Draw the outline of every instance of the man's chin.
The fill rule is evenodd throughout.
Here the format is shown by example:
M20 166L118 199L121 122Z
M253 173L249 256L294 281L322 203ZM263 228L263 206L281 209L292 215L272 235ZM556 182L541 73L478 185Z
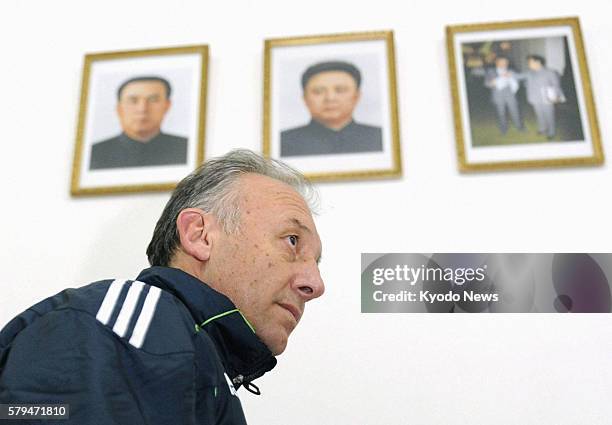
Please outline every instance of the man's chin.
M275 356L282 354L285 350L287 346L288 340L289 335L284 332L279 332L278 334L269 336L265 335L259 336L260 338L272 353Z
M343 119L343 117L341 115L337 114L328 114L330 115L326 115L323 120L325 122L332 122L342 121Z

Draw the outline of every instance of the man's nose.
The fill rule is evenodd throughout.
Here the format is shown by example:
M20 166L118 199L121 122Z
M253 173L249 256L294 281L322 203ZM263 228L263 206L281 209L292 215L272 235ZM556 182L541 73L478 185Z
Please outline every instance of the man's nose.
M303 268L294 281L294 288L300 295L305 302L306 302L319 297L324 294L325 288L324 283L321 277L318 266L314 260L308 262L304 262Z
M145 111L148 109L149 103L146 99L142 99L138 101L136 105L137 110L141 111Z
M332 101L336 99L336 93L332 90L327 90L325 94L325 100L328 101Z

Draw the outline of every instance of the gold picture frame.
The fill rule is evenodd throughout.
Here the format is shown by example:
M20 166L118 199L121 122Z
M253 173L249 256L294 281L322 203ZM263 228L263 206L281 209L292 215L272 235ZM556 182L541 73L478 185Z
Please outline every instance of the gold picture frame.
M299 169L312 181L328 181L387 178L402 176L394 40L392 31L365 32L267 39L264 46L263 153L267 157L280 159ZM354 139L347 135L349 124L335 132L327 132L328 127L322 126L323 141L328 134L332 137L345 137L344 145L332 153L324 153L327 148L322 142L322 149L317 152L310 144L310 150L282 155L281 145L285 140L283 134L300 134L283 132L292 126L298 132L316 121L306 107L304 99L305 87L300 85L306 71L316 64L324 66L339 62L346 63L359 74L357 106L353 105L356 117L349 122L361 126L357 121L368 122L370 129L360 134L357 126ZM369 141L365 133L374 135ZM279 107L283 114L274 114ZM352 145L349 140L360 140Z
M560 18L446 26L446 35L449 73L453 108L458 167L461 172L504 170L550 167L599 165L605 162L581 29L578 17ZM551 82L544 83L543 74L535 74L545 69ZM514 70L519 67L512 62L522 62L523 71Z
M209 52L207 44L175 47L85 54L70 191L72 196L164 191L172 190L181 179L203 162L205 155L206 105Z

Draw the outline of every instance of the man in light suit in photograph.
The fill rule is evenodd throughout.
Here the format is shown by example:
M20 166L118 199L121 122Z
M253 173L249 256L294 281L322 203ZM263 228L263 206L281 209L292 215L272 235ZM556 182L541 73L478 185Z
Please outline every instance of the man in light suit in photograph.
M552 140L556 133L555 104L562 103L566 101L565 97L561 88L559 74L555 71L546 67L546 61L542 56L536 55L530 55L527 57L529 70L525 73L517 74L517 79L526 81L527 99L534 110L538 124L538 130L540 134L546 135L548 140Z
M509 59L504 56L498 56L495 61L495 67L487 70L485 76L485 85L491 90L491 101L495 106L499 129L501 133L505 135L508 130L508 112L514 126L520 131L525 131L524 125L521 117L518 102L516 98L516 94L520 86L515 74L511 69Z

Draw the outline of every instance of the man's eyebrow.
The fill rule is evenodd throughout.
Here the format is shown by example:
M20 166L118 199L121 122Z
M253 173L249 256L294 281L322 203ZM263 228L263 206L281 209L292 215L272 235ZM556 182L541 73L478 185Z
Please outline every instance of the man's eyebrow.
M311 229L307 226L303 224L300 220L296 218L293 218L289 220L289 221L301 229L311 234L313 233ZM316 260L317 264L317 265L321 263L322 253L320 253Z
M290 222L303 230L309 233L312 233L311 229L307 226L303 224L300 220L296 218L293 218L289 220Z

